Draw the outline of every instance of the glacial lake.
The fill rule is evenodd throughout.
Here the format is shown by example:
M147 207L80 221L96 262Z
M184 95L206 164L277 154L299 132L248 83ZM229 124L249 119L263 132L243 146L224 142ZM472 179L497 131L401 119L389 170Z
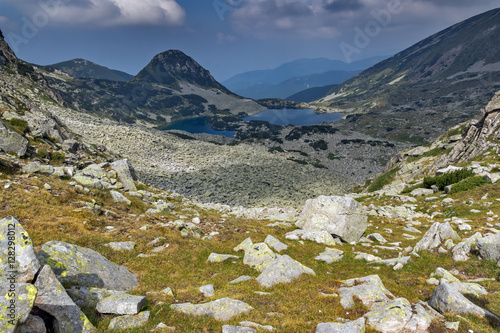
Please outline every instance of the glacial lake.
M322 123L332 123L342 119L342 114L338 113L321 114L315 113L313 109L268 109L260 113L242 118L245 121L250 121L254 120L261 121L266 121L274 125L287 126L285 125L304 126ZM210 117L198 117L200 118L188 119L172 123L162 128L162 130L180 130L195 134L198 133L205 133L219 135L224 135L231 138L234 137L235 131L214 130L208 122Z

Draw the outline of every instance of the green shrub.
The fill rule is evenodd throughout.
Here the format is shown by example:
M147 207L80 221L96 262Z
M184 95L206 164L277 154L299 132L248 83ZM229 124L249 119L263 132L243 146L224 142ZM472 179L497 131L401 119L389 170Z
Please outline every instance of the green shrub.
M381 189L386 185L391 183L394 179L396 174L399 169L400 168L395 168L393 169L388 171L380 176L369 186L368 190L369 192L373 192Z
M284 153L285 152L281 147L277 146L278 147L272 147L268 149L269 150L267 151L271 153L277 151L275 152L279 152Z
M55 153L51 153L51 160L57 162L59 162L64 161L65 157L66 156L62 153L60 152L53 152Z
M475 177L470 177L455 184L451 187L451 189L450 193L452 194L472 189L487 183L489 182L482 176L473 176Z
M475 175L471 169L461 169L454 171L445 173L439 176L433 177L425 177L423 183L423 187L431 189L431 186L436 185L440 190L444 190L445 187L459 182Z
M343 159L341 158L343 157L337 156L333 153L329 153L328 155L328 159L331 160Z
M424 184L423 183L416 185L407 187L402 191L402 195L403 194L411 193L413 190L421 188L424 188Z

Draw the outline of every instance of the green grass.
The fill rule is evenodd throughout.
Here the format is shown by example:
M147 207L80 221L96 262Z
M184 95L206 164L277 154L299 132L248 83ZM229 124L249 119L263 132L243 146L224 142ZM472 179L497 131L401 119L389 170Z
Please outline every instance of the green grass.
M380 176L376 179L374 181L369 187L368 190L369 192L373 192L381 189L386 185L390 184L394 179L396 174L399 170L399 168L395 168L388 171Z

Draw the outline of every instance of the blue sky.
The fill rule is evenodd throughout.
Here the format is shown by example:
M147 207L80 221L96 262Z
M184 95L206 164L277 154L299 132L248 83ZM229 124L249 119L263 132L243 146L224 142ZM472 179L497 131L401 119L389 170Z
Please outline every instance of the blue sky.
M470 17L499 6L496 0L251 0L0 0L0 27L18 56L23 60L44 65L76 58L84 58L108 67L136 74L158 53L171 49L179 49L191 56L221 81L233 75L249 70L273 68L283 63L301 58L323 57L332 59L353 60L379 55L392 55L436 32Z

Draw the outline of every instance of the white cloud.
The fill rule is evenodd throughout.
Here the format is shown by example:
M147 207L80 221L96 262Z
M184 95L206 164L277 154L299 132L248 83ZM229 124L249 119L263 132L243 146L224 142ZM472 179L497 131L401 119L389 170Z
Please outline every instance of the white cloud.
M181 25L184 23L186 14L183 8L174 0L61 0L27 0L23 1L15 0L5 0L10 2L17 7L28 16L41 12L45 12L50 16L50 20L49 24L56 25L81 25L86 24L90 26L141 25Z
M232 43L230 42L234 42L238 39L234 36L229 34L225 34L225 33L220 32L216 34L217 40L217 42L220 44L222 44L227 42Z

